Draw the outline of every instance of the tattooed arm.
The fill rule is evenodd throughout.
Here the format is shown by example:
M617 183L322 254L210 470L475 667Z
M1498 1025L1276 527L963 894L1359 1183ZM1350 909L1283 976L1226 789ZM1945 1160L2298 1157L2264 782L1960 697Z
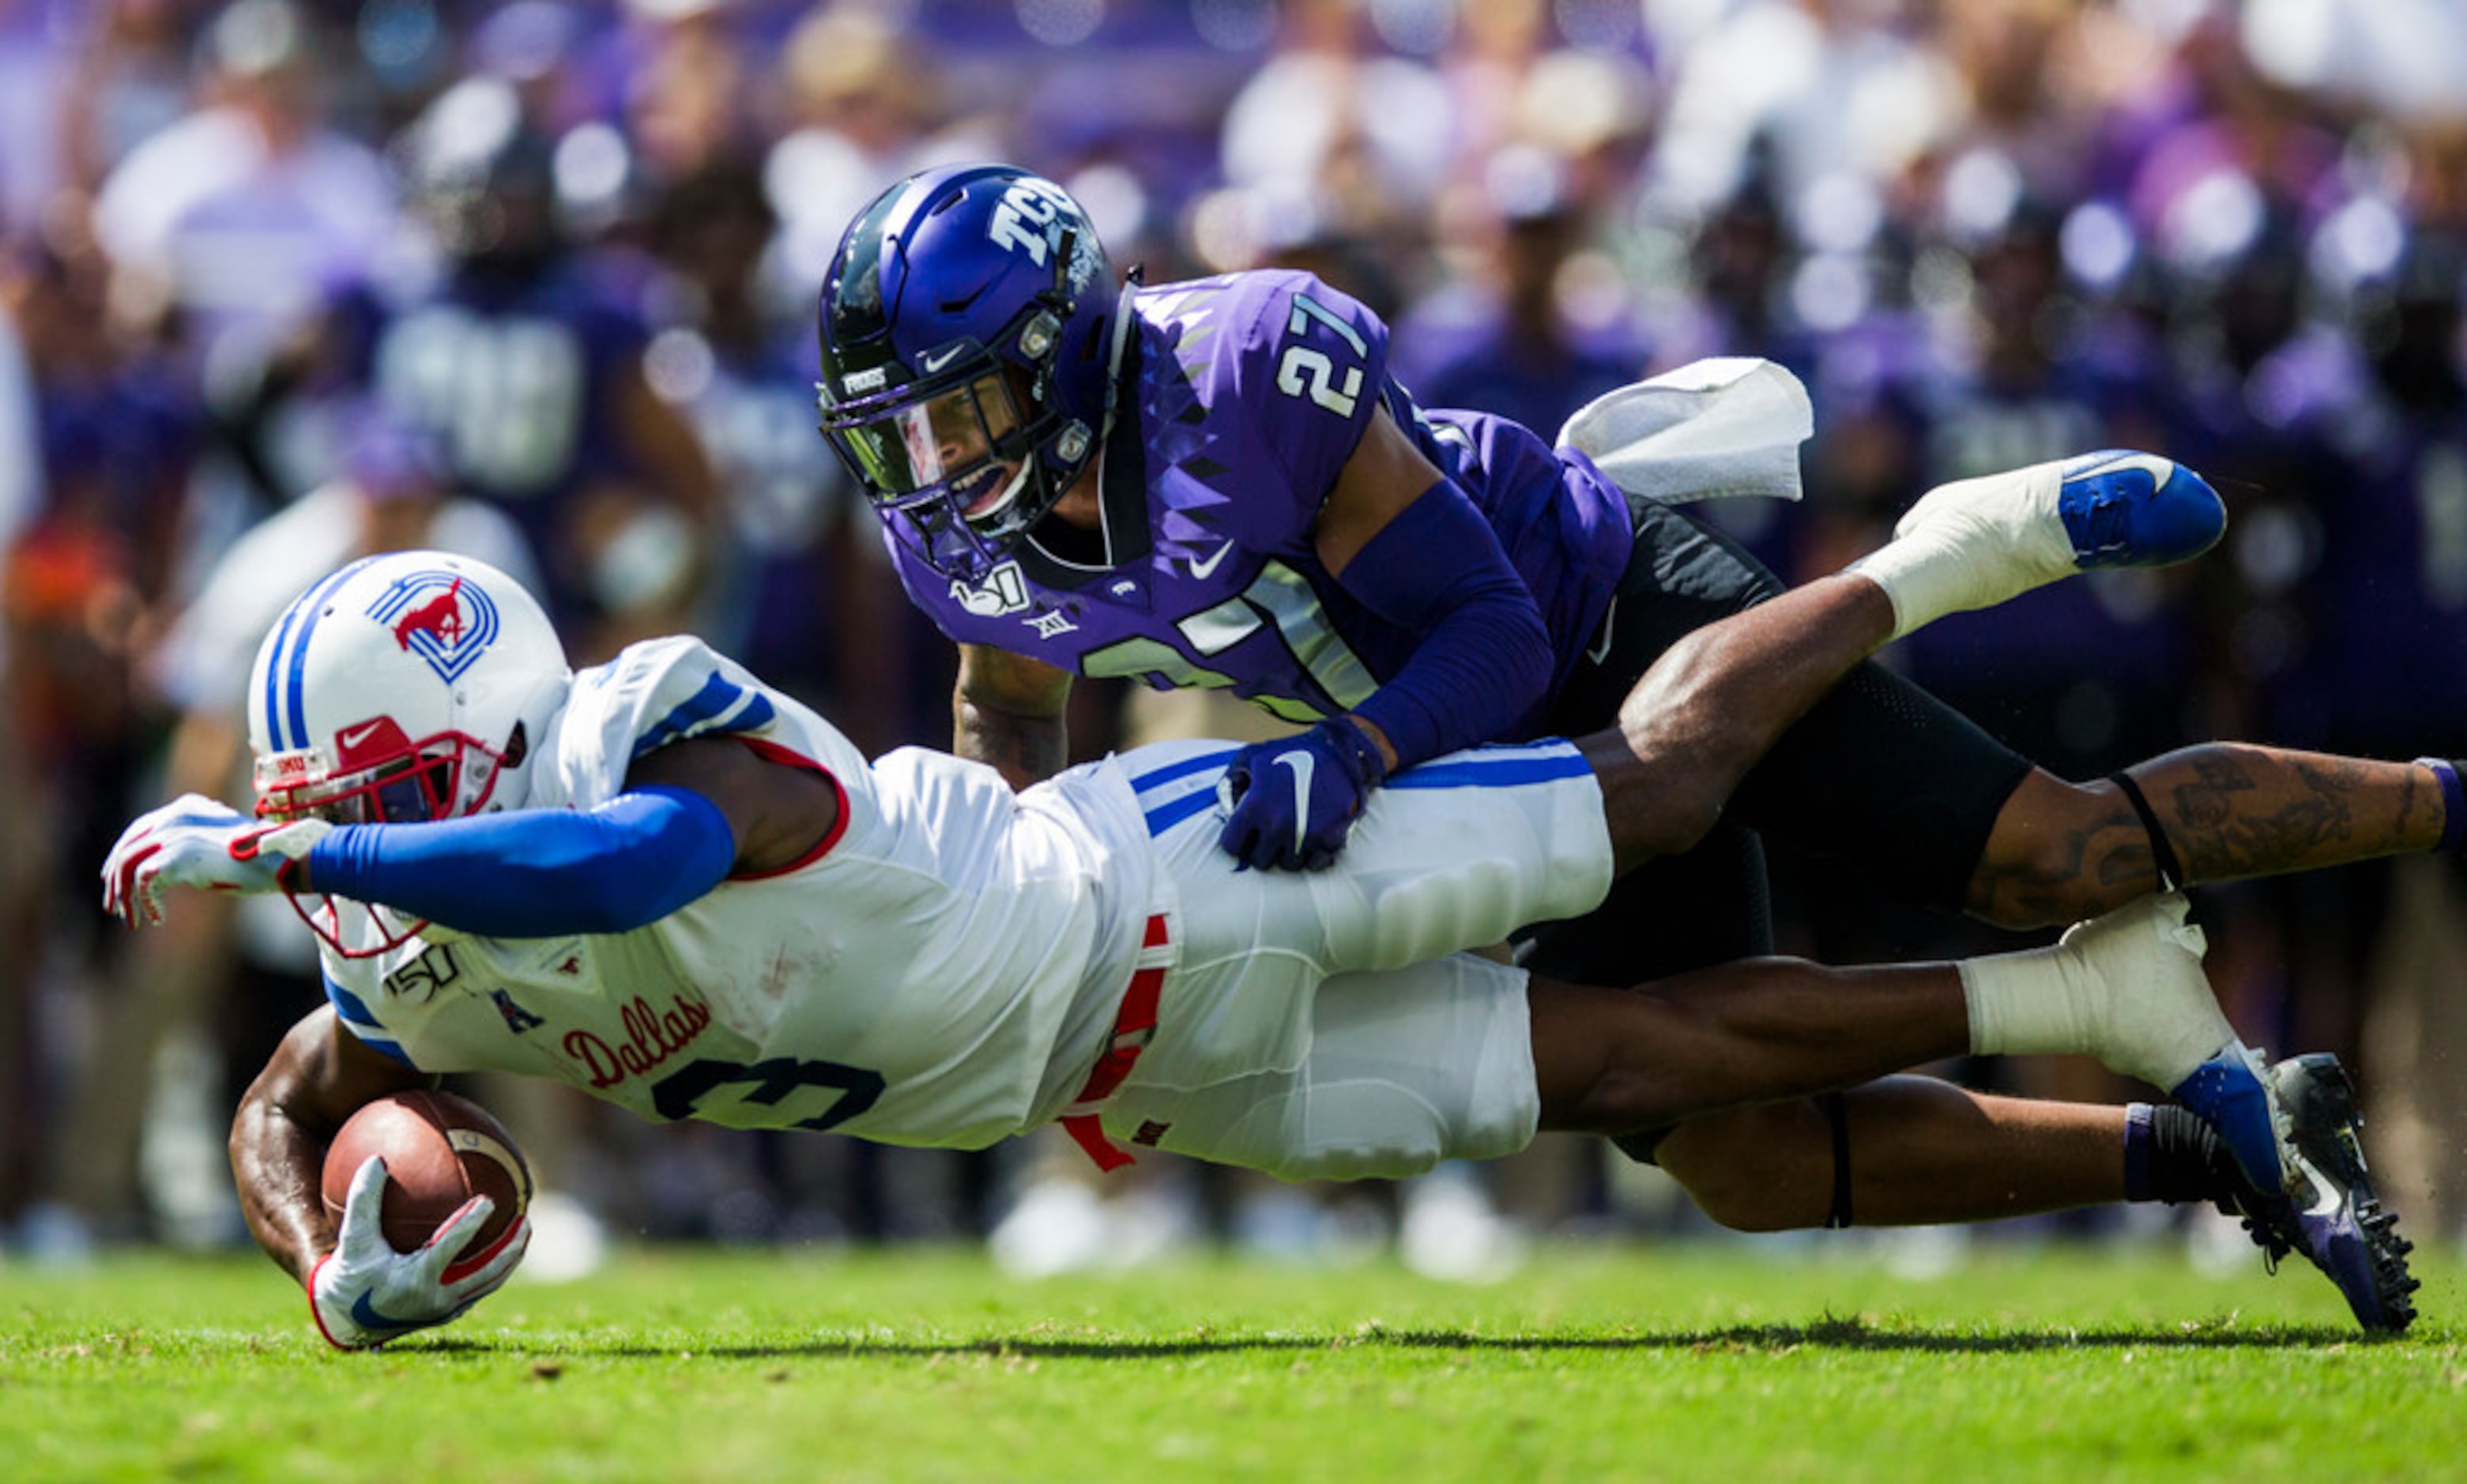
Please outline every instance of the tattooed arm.
M2184 879L2180 886L2304 870L2433 846L2441 838L2445 816L2433 772L2416 764L2350 758L2242 744L2207 744L2171 753L2125 770L2143 794ZM2076 786L2035 770L2008 798L1970 882L1966 906L1974 915L2016 929L2066 923L2093 916L2160 888L2159 869L2149 831L2122 788L2109 779Z
M2192 880L2220 881L2315 867L2432 846L2440 837L2443 822L2438 789L2429 771L2410 763L2382 762L2252 746L2215 745L2183 750L2130 771L2149 798Z

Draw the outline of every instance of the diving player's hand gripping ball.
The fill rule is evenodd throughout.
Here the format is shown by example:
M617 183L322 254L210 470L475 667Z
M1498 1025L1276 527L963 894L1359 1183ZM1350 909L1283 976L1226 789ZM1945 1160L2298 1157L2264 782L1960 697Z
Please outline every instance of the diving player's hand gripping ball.
M328 1339L344 1349L373 1345L457 1316L509 1277L528 1246L531 1178L511 1136L483 1109L450 1093L415 1091L379 1099L354 1113L329 1145L322 1179L325 1208L336 1224L338 1246L311 1270L309 1290L317 1320Z

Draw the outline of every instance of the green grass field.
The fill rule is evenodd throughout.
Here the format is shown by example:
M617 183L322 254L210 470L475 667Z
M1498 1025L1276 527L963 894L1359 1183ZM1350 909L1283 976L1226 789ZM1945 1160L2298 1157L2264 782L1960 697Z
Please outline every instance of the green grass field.
M1678 1479L2420 1480L2467 1476L2467 1373L2458 1263L2427 1258L2422 1320L2404 1341L2361 1341L2334 1293L2309 1270L2222 1279L2200 1275L2173 1251L1987 1250L1946 1278L1912 1282L1858 1261L1785 1261L1716 1247L1544 1248L1515 1281L1484 1290L1432 1285L1388 1264L1316 1272L1211 1261L1105 1277L1013 1283L964 1253L635 1255L571 1286L513 1285L452 1329L369 1356L329 1353L294 1288L259 1259L125 1259L72 1274L0 1266L0 1480L211 1479L530 1481L1318 1479L1355 1481Z

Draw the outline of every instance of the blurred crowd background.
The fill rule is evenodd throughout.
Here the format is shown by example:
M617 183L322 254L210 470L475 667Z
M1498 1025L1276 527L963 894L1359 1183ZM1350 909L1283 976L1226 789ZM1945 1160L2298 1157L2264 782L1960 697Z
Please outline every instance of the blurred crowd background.
M96 867L125 820L180 788L247 797L243 679L260 634L311 576L363 551L441 544L490 557L546 593L579 664L645 634L692 630L818 706L868 750L948 742L951 656L889 581L874 528L812 427L812 303L843 226L884 185L929 163L1007 158L1061 180L1150 281L1270 264L1306 266L1391 319L1398 371L1423 404L1489 408L1549 432L1594 394L1704 354L1761 354L1800 374L1818 409L1803 503L1716 505L1710 513L1786 576L1824 573L1873 544L1914 495L1938 482L2117 443L2165 451L2207 471L2231 504L2228 547L2183 573L2105 574L1925 632L1891 660L2062 774L2087 777L2187 741L2236 735L2388 756L2467 753L2466 8L2455 0L0 0L0 1255L70 1258L119 1242L242 1242L218 1149L231 1103L283 1028L318 997L306 939L279 904L191 903L154 933L124 933L97 911ZM2462 893L2448 864L2420 859L2202 893L2218 983L2250 1040L2346 1054L2373 1091L2373 1144L2419 1237L2460 1229ZM509 1089L490 1092L574 1203L619 1235L753 1242L981 1238L1003 1219L1030 1161L642 1125ZM1844 961L2014 946L1951 919L1891 909L1822 863L1777 862L1785 947ZM1543 1173L1442 1205L1504 1213L1518 1231L1685 1229L1628 1171L1555 1147ZM1118 1258L1179 1231L1300 1249L1396 1217L1240 1198L1168 1170L1182 1214L1104 1238ZM1075 749L1228 719L1153 716L1103 685L1079 687ZM2018 1086L2120 1097L2097 1071L2057 1063Z

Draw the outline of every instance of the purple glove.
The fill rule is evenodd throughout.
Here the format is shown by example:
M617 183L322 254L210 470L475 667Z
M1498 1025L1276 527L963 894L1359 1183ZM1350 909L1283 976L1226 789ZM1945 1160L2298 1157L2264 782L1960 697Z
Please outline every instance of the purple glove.
M1293 738L1248 746L1234 756L1220 786L1231 806L1219 845L1241 862L1237 868L1321 869L1333 862L1346 844L1351 821L1363 811L1368 792L1382 783L1388 769L1378 749L1358 726L1336 716Z

